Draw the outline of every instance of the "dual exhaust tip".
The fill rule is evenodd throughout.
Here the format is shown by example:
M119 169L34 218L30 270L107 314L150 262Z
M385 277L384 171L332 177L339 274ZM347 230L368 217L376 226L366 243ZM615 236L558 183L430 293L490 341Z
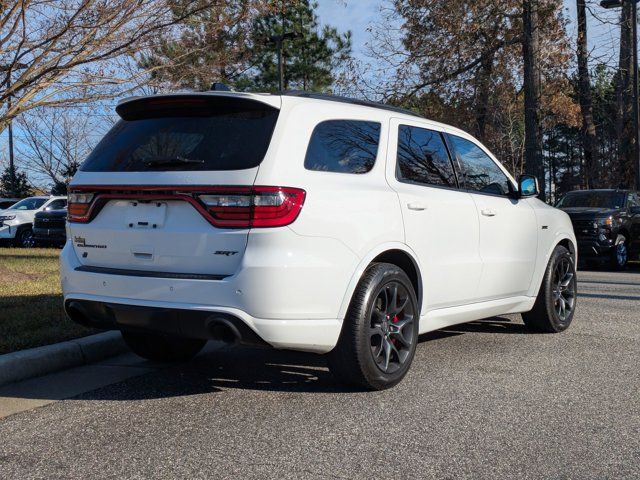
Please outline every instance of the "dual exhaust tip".
M66 312L70 319L83 326L107 329L120 329L133 328L147 330L158 333L175 334L182 332L188 337L220 341L226 344L237 344L259 346L264 346L265 342L256 335L244 322L234 317L215 314L207 317L193 318L176 318L177 321L167 324L157 317L149 317L148 321L138 323L140 319L144 317L144 312L137 312L132 315L138 322L128 322L127 316L105 304L97 303L93 304L81 301L73 300L65 305Z

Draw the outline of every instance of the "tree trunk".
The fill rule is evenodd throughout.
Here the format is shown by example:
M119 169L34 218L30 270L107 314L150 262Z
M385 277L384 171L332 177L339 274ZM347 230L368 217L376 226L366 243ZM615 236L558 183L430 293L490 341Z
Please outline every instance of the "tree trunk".
M539 116L540 106L541 80L540 72L539 51L540 44L538 24L538 6L539 0L523 0L523 43L524 77L525 125L525 171L529 174L536 176L540 182L540 198L544 201L546 182L543 162L542 147L542 135Z
M578 72L578 92L583 122L581 131L584 151L584 173L583 171L584 184L587 189L594 188L595 186L596 171L595 167L598 163L597 138L597 134L593 116L591 86L590 75L588 65L587 34L587 25L585 0L577 0L577 13L578 27L577 50Z
M616 90L616 120L615 124L618 141L618 161L614 173L615 187L628 187L633 185L635 139L633 121L633 92L632 73L633 69L632 40L633 28L632 6L630 1L625 1L623 5L620 25L621 30L619 60L619 68L617 73Z
M488 108L491 95L491 79L493 72L495 52L490 52L482 56L482 60L476 76L477 80L476 117L476 135L481 141L486 142L486 132Z

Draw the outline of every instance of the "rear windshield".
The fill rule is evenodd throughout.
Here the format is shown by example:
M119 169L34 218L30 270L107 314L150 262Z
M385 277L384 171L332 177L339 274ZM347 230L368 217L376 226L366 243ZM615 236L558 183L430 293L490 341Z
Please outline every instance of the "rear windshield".
M618 209L624 207L625 194L620 192L582 192L578 193L572 193L568 194L561 199L556 206L560 208L582 207L599 208Z
M261 163L267 151L278 116L279 110L256 101L234 98L165 97L156 99L143 99L119 106L117 110L122 118L105 136L81 166L81 170L91 172L123 171L194 170L238 170L256 167Z

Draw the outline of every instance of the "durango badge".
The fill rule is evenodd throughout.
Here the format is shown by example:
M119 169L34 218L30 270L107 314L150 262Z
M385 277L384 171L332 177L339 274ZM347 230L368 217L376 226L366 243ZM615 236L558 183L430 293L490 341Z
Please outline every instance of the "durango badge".
M87 245L86 240L84 237L74 236L74 241L77 247L87 248L91 248L106 249L107 247L106 245L88 244Z

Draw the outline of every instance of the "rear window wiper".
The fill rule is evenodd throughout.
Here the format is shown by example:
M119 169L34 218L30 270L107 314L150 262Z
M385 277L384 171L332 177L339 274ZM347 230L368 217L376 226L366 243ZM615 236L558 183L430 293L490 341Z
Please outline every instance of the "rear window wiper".
M191 159L180 156L175 156L173 157L163 157L155 158L148 160L144 162L145 166L149 167L158 166L175 166L197 164L204 164L206 161L199 159Z

